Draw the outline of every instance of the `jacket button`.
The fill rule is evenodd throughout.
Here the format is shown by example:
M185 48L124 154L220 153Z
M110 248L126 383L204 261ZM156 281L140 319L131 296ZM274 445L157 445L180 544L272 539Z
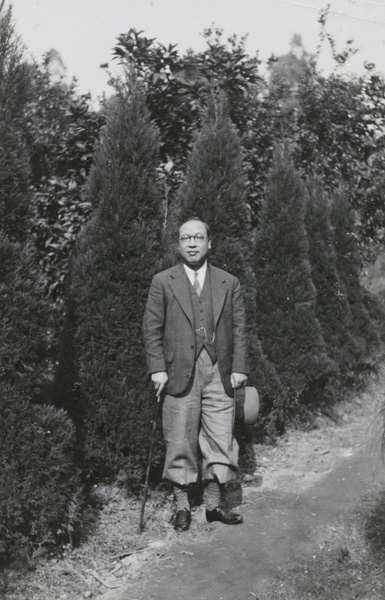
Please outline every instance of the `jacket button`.
M194 345L191 345L191 349L194 349Z

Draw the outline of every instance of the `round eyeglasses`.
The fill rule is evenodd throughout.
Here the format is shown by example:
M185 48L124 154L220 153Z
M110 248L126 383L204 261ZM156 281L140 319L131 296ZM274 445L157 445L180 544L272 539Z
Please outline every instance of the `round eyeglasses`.
M193 236L187 235L183 235L180 239L179 237L179 241L182 245L186 245L189 244L193 239L194 243L201 244L208 238L200 234L196 234L198 235L191 235Z

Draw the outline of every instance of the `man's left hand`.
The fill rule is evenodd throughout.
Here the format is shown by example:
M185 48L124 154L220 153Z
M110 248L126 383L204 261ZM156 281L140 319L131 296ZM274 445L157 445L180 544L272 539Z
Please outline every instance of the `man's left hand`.
M242 373L237 373L235 372L231 374L230 378L231 384L233 388L238 388L246 384L247 379L247 375L246 375Z

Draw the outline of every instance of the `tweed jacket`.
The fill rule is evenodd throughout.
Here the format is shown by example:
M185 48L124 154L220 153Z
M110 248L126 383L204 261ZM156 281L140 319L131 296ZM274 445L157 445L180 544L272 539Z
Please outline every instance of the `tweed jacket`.
M195 342L194 319L188 277L181 263L154 276L150 288L143 321L143 334L149 374L166 370L168 374L167 393L174 395L183 394L194 374L195 352ZM212 265L207 265L210 271L212 291L216 350L219 370L226 393L232 397L233 391L230 381L230 375L234 372L248 374L248 348L244 304L238 278Z

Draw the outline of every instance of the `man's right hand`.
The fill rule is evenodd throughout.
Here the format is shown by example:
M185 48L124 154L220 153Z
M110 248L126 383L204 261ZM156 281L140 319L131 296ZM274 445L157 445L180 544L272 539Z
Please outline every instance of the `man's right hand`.
M151 377L153 383L156 391L156 395L159 397L168 381L168 377L167 372L163 371L161 372L157 372L152 374Z

